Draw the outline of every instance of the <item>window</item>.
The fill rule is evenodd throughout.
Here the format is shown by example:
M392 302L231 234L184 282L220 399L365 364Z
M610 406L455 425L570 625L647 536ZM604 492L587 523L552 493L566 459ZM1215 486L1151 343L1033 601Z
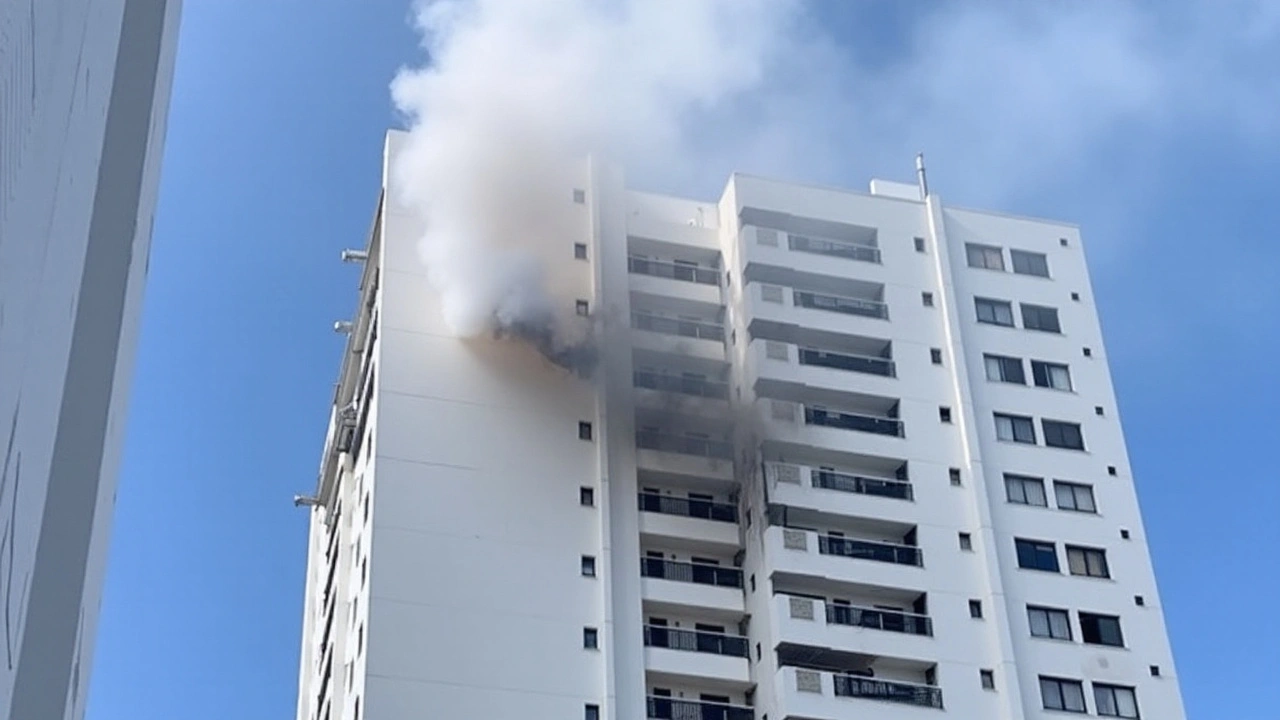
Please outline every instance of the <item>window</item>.
M982 298L975 298L975 303L978 322L1013 327L1014 323L1011 302Z
M1075 546L1066 546L1069 572L1074 575L1104 578L1110 578L1109 570L1106 559L1105 550Z
M1119 617L1084 612L1080 611L1079 616L1083 642L1090 644L1118 647L1125 647Z
M1150 665L1149 668L1150 675L1153 677L1160 677L1161 673L1160 667L1157 665Z
M583 629L583 647L586 649L598 649L598 629L591 627L587 627Z
M1032 606L1028 606L1027 611L1031 635L1035 637L1050 638L1068 641L1072 639L1069 615L1066 610Z
M1016 552L1018 563L1021 568L1053 572L1059 572L1059 566L1054 543L1033 540L1015 539Z
M994 415L998 440L1032 444L1036 443L1034 424L1030 417L1017 416L997 413Z
M1129 529L1120 529L1120 538L1127 540L1131 537Z
M958 536L960 549L964 551L972 551L972 537L970 533L961 532Z
M581 574L586 577L596 577L596 559L592 556L583 555L581 558Z
M583 260L587 259L587 245L583 243L574 243L574 255L575 259Z
M1135 606L1145 606L1145 598L1141 595L1134 595Z
M1091 348L1087 347L1083 347L1083 355L1086 357L1092 357L1092 353Z
M1096 507L1092 487L1088 485L1059 481L1055 481L1054 486L1056 501L1059 509L1091 513L1096 513Z
M1043 480L1039 478L1010 474L1004 474L1007 499L1010 503L1024 504L1042 507L1047 507L1047 500Z
M587 300L578 299L575 304L575 311L580 316L589 316L589 304Z
M986 371L988 381L1012 383L1026 385L1025 376L1022 360L1019 358L988 354L983 354Z
M592 704L585 705L584 720L600 720L600 709L598 705Z
M1105 416L1105 412L1103 406L1095 406L1095 414L1100 417Z
M971 618L980 619L983 617L983 612L981 600L968 600L969 613Z
M966 243L967 264L971 267L1003 271L1005 268L1003 260L1003 251L999 247L968 243Z
M1040 676L1039 680L1043 706L1045 709L1081 713L1087 712L1084 696L1083 685L1080 681L1062 679Z
M1063 247L1067 247L1069 243L1067 238L1060 238L1060 245Z
M593 430L591 422L580 421L578 424L578 439L590 441L593 437Z
M961 470L957 468L950 468L949 471L950 483L954 486L962 486Z
M1108 466L1107 471L1109 476L1117 476L1117 468L1114 466Z
M922 292L922 302L925 307L932 307L934 304L934 300L933 293L929 292Z
M944 423L952 423L952 417L951 408L947 407L939 407L939 413L940 421Z
M914 237L914 246L916 251L921 253L925 252L925 239L922 237Z
M1080 294L1077 292L1071 292L1070 296L1073 301L1080 301Z
M986 690L995 690L994 672L989 669L980 669L980 680L982 688Z
M581 189L573 189L572 195L574 203L580 204L585 203L585 190Z
M1022 303L1021 308L1024 329L1056 333L1061 333L1057 310L1054 308Z
M1013 273L1049 277L1047 258L1044 254L1011 249L1010 255Z
M1136 718L1140 717L1136 700L1136 694L1134 688L1093 683L1093 687L1097 714L1105 717Z
M1042 419L1042 427L1046 446L1078 450L1085 450L1080 424Z
M939 365L943 363L942 351L938 348L930 348L930 356L932 364Z
M1033 381L1035 386L1067 391L1072 391L1072 385L1068 365L1032 360L1031 362Z
M594 488L584 486L580 488L580 504L589 507L594 506Z

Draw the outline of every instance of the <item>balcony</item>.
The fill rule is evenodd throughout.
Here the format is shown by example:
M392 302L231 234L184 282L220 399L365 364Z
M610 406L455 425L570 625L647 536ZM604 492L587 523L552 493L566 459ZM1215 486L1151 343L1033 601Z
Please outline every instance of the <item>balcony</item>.
M836 593L853 597L856 604L844 604L821 598L783 594L775 594L770 612L778 641L791 645L829 648L836 652L851 653L862 656L895 657L904 662L923 664L931 663L938 650L932 638L932 619L926 615L908 611L866 606L866 604L883 602L893 606L912 607L914 603L906 598L920 593L896 588L879 588L829 580L811 581L780 574L784 587L795 587L797 581L813 592Z
M896 377L895 363L890 359L879 357L872 357L827 351L812 348L798 347L797 352L799 364L891 377Z
M888 307L885 303L874 300L807 291L793 290L793 302L796 307L814 309L888 320Z
M868 628L891 632L930 636L932 632L931 620L926 616L903 612L838 604L826 604L826 620L829 624Z
M803 235L788 234L788 246L790 250L843 258L879 264L881 260L880 250L876 247L837 241Z
M902 421L895 418L877 416L859 413L830 410L820 407L804 405L804 418L805 424L898 437L904 437L904 427Z
M911 483L906 481L867 477L825 469L809 468L812 487L851 493L906 500L913 500L913 489Z
M713 269L700 267L695 265L666 261L634 256L628 256L628 269L630 273L670 279L694 283L717 286L719 282L719 272Z
M647 717L656 720L754 720L754 710L750 707L656 696L649 696L647 700Z
M642 577L668 580L721 587L742 588L742 571L736 568L698 563L683 562L645 557L641 560Z
M918 547L828 535L818 535L818 548L820 554L904 565L922 566L922 551Z
M717 546L725 552L735 552L740 546L739 528L737 522L737 510L736 505L648 492L642 492L637 496L641 513L639 527L642 537L649 538L674 539L682 543L692 541L701 546Z
M640 350L671 355L681 355L722 362L725 360L724 329L722 324L708 319L698 320L665 316L638 310L631 314L631 327L639 331L632 335L633 346Z
M733 467L734 447L731 441L714 439L702 434L678 434L645 427L640 428L636 433L637 465L641 470L664 474L725 481L733 479Z
M641 557L642 599L647 602L670 606L679 606L718 610L731 614L745 613L744 599L742 591L742 572L738 568L647 557Z
M859 708L849 703L892 703L898 706L891 716L908 720L938 717L933 711L944 708L941 689L933 685L895 679L867 676L857 673L814 669L783 664L775 677L775 688L783 716L791 717L827 718L872 717L886 713L885 709L869 705Z
M641 430L636 433L636 444L638 449L651 450L715 459L732 461L733 456L733 443L690 435L681 435Z
M737 523L737 507L735 505L642 492L639 496L639 507L640 511L712 520L729 523Z
M720 342L724 342L724 330L721 324L667 317L641 312L632 312L632 327L636 329L663 334Z
M848 675L834 674L833 678L834 694L839 697L855 697L911 705L941 709L943 707L941 689L935 686L877 679Z
M744 658L748 658L748 641L747 637L661 626L653 626L645 625L644 630L644 646Z
M698 397L722 400L727 400L729 395L727 383L707 380L703 378L661 373L637 369L633 374L633 387Z

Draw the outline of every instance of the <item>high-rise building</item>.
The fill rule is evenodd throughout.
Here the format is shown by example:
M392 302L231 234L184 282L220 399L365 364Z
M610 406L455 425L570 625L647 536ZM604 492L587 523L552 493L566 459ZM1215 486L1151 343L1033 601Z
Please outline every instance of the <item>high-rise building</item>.
M177 36L179 0L41 0L0 3L0 607L0 718L74 720L83 716L96 628L155 205Z
M317 493L301 500L312 511L298 720L404 720L421 717L718 720L884 718L1040 719L1065 711L1116 718L1185 718L1078 229L1068 224L946 206L920 185L872 181L869 194L734 175L716 203L631 192L617 168L586 161L549 214L580 230L538 251L565 316L593 328L602 354L599 368L585 381L511 339L457 339L447 328L415 246L423 226L386 185L367 246L359 301L336 391ZM405 136L391 134L385 159L392 164Z

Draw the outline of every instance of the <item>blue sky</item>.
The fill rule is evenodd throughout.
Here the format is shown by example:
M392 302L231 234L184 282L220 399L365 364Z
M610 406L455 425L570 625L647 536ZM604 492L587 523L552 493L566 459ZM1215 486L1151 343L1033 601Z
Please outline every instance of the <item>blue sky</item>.
M779 33L806 48L805 63L769 73L751 106L764 109L743 127L716 127L693 177L651 177L652 188L714 196L730 169L863 187L870 175L909 180L914 150L926 150L934 189L948 201L1078 221L1082 227L1189 716L1273 720L1275 704L1266 692L1280 663L1280 624L1268 601L1280 591L1280 574L1266 553L1280 546L1280 489L1270 457L1280 437L1274 413L1280 394L1273 358L1280 349L1280 209L1271 196L1280 178L1280 93L1267 68L1280 67L1280 14L1261 2L1161 6L1160 14L1125 3L1056 4L1051 12L973 3L823 3L823 16L800 18ZM184 16L142 334L88 714L89 720L274 720L294 713L307 514L291 505L292 494L312 489L342 342L329 328L353 308L357 270L338 261L340 249L362 244L377 200L382 132L395 121L386 87L399 65L420 61L405 0L187 0Z

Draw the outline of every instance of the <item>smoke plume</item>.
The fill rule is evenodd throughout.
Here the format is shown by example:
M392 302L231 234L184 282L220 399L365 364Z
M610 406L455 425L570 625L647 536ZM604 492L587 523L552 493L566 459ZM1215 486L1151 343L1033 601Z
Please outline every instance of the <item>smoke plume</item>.
M421 215L426 228L419 244L448 326L461 337L489 334L527 341L552 362L586 374L596 360L591 335L574 334L564 301L553 297L538 248L569 246L568 237L580 237L582 222L568 223L556 209L566 205L570 169L590 154L650 168L682 165L685 130L691 117L750 91L760 80L776 22L792 0L428 0L415 5L414 17L428 61L420 67L402 69L391 85L394 103L407 119L409 136L393 172L404 195L400 199Z

